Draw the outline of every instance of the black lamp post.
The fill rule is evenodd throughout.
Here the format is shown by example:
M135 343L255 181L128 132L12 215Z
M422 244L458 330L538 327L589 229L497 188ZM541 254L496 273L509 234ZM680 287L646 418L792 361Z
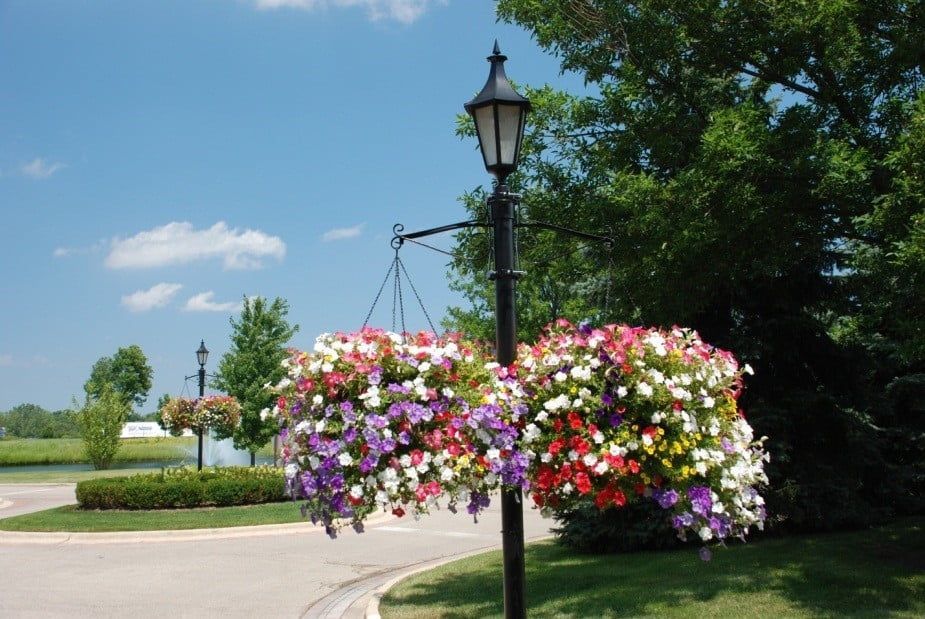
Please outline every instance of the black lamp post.
M488 79L482 91L464 107L474 120L486 169L498 178L493 193L488 200L494 235L495 271L489 276L494 279L496 292L496 361L504 367L514 362L516 355L516 311L515 298L516 280L522 274L514 269L514 215L519 196L510 192L505 182L507 176L515 170L524 133L525 119L530 107L529 101L515 92L506 77L503 64L507 57L501 54L496 40L492 55L487 58L491 65ZM502 527L505 617L520 618L526 616L524 541L522 493L519 488L505 487L502 491Z
M200 347L196 351L197 360L200 366L198 373L199 396L201 399L204 395L206 373L205 366L210 351L204 346L204 340L201 341ZM201 427L198 431L198 449L197 470L201 471L203 460L203 431Z
M500 51L496 40L492 55L487 58L491 65L488 79L482 91L464 107L474 120L485 167L497 180L494 190L487 202L490 208L490 222L465 221L409 233L404 233L404 225L395 224L392 245L397 251L405 241L465 228L489 228L493 230L495 263L493 272L489 275L496 287L496 360L503 366L509 366L516 358L516 307L515 302L516 280L525 273L515 270L514 227L525 227L546 229L597 242L612 243L609 238L543 222L515 222L515 212L520 196L511 192L505 182L508 175L516 169L523 139L526 116L530 109L530 102L516 92L506 78L503 64L507 59ZM502 518L505 618L520 619L526 617L524 543L522 493L519 488L503 488L502 493Z

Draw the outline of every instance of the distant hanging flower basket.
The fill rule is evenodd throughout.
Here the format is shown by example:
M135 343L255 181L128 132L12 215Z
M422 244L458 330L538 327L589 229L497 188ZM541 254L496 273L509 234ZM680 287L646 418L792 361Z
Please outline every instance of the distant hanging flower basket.
M239 423L241 415L241 406L233 396L207 396L196 400L184 398L172 398L160 409L162 425L173 435L178 436L187 429L197 432L210 430L218 437L229 437Z
M161 422L162 426L174 436L180 436L185 429L190 429L195 410L195 401L185 398L171 398L160 408Z
M230 436L238 425L241 417L241 406L234 396L217 396L206 396L196 401L190 428L196 432L210 430L219 438L224 438Z

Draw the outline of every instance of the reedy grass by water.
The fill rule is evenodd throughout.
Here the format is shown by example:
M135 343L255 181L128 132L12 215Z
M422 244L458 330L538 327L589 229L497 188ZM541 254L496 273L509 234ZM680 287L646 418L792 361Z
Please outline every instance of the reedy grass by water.
M16 467L0 468L0 484L63 483L76 483L80 481L105 477L127 476L147 472L155 472L159 469L148 470L137 468L77 471L18 471Z
M918 518L867 531L760 540L715 551L712 562L701 563L695 548L669 552L610 555L578 555L550 541L528 545L526 555L528 617L722 617L737 618L798 617L925 617L925 518ZM497 617L503 616L501 552L492 552L454 562L410 578L392 589L384 598L380 610L385 619Z
M291 523L305 521L300 512L298 505L290 501L285 502L233 507L137 511L102 510L79 510L75 504L0 520L0 530L15 531L35 531L100 532L191 529L229 527Z
M52 464L81 464L89 462L85 454L82 440L78 438L46 439L31 439L9 438L0 441L0 467L12 466ZM114 468L118 468L118 463L150 461L175 461L194 458L197 441L196 437L171 437L160 438L139 438L123 439L114 460ZM258 451L258 456L272 456L272 442Z

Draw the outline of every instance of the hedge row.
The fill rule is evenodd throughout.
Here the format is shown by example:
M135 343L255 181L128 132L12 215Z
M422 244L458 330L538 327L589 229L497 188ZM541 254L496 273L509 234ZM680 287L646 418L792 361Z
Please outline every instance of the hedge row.
M160 473L135 475L127 477L105 478L84 481L77 483L76 496L81 509L117 509L132 510L182 508L255 504L282 501L288 498L284 476L282 470L274 467L228 467L197 471L193 469L164 469Z

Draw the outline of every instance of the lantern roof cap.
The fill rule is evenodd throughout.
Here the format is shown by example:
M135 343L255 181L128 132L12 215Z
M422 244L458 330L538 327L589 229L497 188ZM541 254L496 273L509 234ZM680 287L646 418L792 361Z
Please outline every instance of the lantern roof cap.
M492 101L497 101L521 105L529 110L530 106L529 100L517 93L511 85L506 76L503 63L508 58L500 52L498 41L495 40L493 52L487 59L491 64L489 76L481 92L464 106L469 112L473 108L478 107Z

